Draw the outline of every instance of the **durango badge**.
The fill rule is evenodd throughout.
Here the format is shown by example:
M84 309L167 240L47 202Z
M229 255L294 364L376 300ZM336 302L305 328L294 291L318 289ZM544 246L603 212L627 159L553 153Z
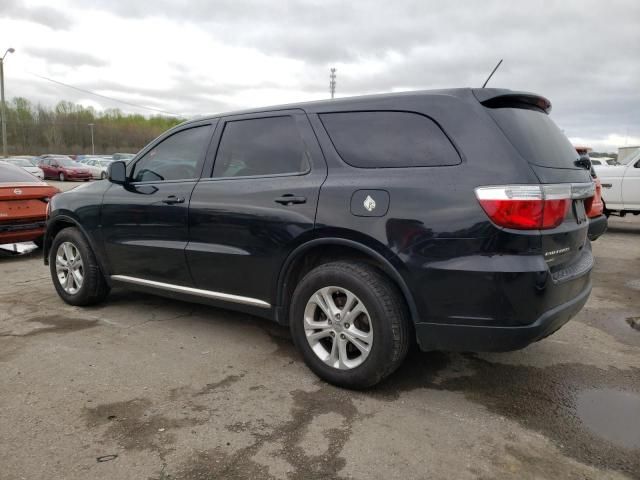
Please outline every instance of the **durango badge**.
M376 206L376 203L374 199L369 195L368 195L364 201L364 207L370 212L374 210Z

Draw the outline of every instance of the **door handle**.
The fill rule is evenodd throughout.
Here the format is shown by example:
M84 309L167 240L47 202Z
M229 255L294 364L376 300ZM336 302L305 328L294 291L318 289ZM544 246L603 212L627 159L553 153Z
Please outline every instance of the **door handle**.
M306 203L306 197L300 196L296 196L292 194L287 194L275 199L275 202L284 205L302 204Z
M170 205L184 203L185 199L184 197L178 197L175 195L171 195L161 201L164 203Z

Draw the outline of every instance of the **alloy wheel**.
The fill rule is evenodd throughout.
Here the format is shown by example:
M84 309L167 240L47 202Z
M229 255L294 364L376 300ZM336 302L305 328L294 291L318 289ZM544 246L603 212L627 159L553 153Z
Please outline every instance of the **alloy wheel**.
M347 370L355 368L362 364L367 358L373 345L373 330L370 316L363 302L354 294L350 291L341 287L329 286L317 290L311 297L307 303L304 314L304 329L306 338L309 345L318 358L331 367L342 370Z
M56 254L56 270L58 281L60 285L66 293L73 295L77 293L82 286L84 278L84 267L81 255L77 247L72 242L64 242L59 245Z

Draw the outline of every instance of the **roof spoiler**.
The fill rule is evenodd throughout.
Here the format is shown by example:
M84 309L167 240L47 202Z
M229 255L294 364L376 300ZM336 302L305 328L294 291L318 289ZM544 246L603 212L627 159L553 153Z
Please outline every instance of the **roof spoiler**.
M549 114L552 108L551 102L546 98L532 93L512 91L507 89L473 89L473 94L482 105L489 108L519 108L537 110Z

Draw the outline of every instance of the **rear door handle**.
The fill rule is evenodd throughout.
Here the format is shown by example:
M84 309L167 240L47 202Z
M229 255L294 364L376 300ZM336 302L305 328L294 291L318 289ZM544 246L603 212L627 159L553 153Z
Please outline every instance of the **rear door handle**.
M162 200L162 202L169 205L178 204L184 203L185 199L184 197L179 197L175 195L171 195L166 198Z
M296 196L292 194L286 194L276 199L275 198L275 202L283 205L302 204L306 203L306 197L300 196Z

